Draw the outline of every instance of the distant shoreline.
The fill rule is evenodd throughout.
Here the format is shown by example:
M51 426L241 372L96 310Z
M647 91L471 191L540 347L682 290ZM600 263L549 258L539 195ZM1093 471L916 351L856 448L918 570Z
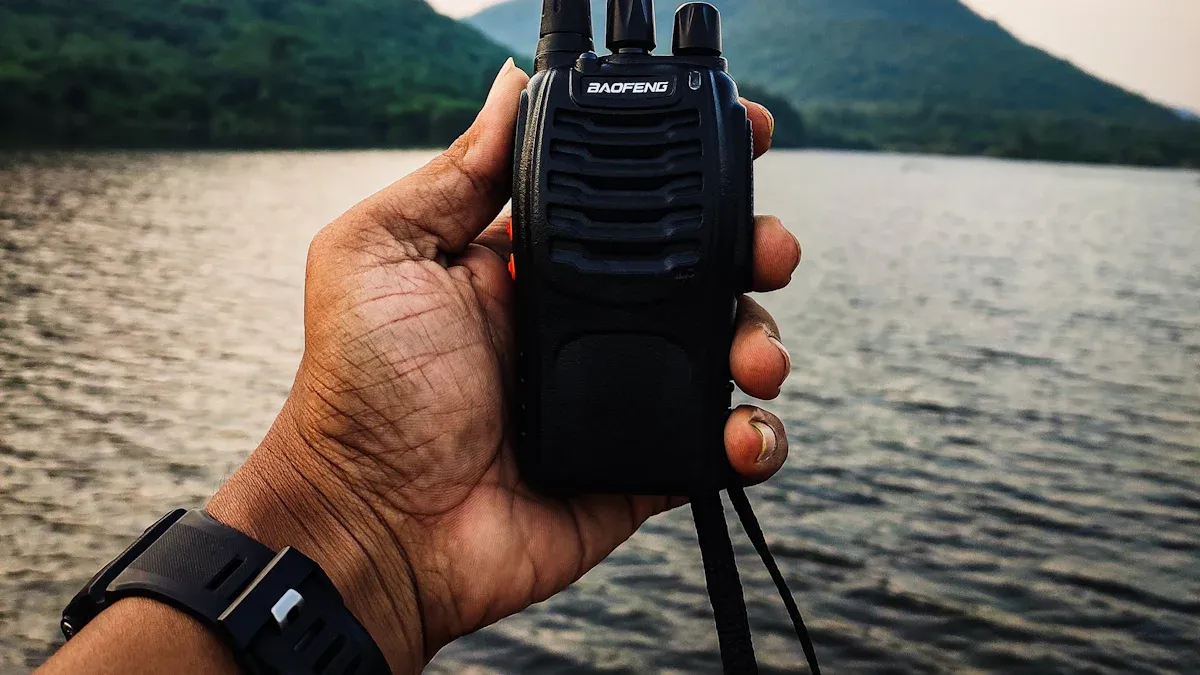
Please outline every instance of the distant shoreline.
M444 150L448 146L276 146L258 145L230 146L158 145L128 146L94 144L86 145L0 145L0 165L6 160L23 155L44 154L215 154L277 154L336 153L420 152L435 153ZM1013 157L979 154L924 152L917 150L895 150L843 147L797 146L775 146L773 152L882 155L898 158L949 160L985 160L1055 166L1090 168L1137 169L1155 171L1200 173L1200 166L1137 164L1103 161L1085 161L1052 159L1033 157Z

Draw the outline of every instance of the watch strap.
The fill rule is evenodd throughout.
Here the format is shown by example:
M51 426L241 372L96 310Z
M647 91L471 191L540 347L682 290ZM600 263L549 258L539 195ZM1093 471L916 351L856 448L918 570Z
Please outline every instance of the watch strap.
M265 675L360 675L389 672L386 661L368 633L346 608L335 586L317 564L292 547L277 553L244 534L213 519L203 511L176 510L146 530L142 537L94 578L64 611L63 630L68 639L105 607L127 596L149 597L167 603L217 630L249 673Z
M175 522L114 577L105 590L110 602L123 597L152 593L207 624L214 624L237 596L275 556L275 552L253 539L220 523L203 511L185 511Z

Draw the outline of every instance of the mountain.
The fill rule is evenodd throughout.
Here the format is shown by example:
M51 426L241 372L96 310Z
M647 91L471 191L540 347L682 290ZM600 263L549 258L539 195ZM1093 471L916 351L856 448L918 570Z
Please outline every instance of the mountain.
M513 0L480 13L465 24L443 17L421 0L0 0L0 145L212 147L444 146L469 124L500 64L515 48L527 68L536 40L541 0ZM1007 156L1097 162L1200 166L1200 124L1102 81L1022 43L953 0L713 0L725 14L727 52L745 93L768 102L776 114L778 144ZM673 5L659 0L660 43L668 44ZM592 0L598 16L605 0Z
M1185 125L1175 112L1097 78L1066 62L1019 41L997 24L979 16L956 0L709 0L723 12L726 54L735 78L786 98L803 111L810 133L845 144L883 149L1175 165L1200 165L1200 125ZM536 46L541 0L510 0L469 17L469 23L521 54L531 54ZM659 1L656 10L660 46L669 46L674 3ZM592 0L598 45L603 46L604 0Z
M71 145L242 146L441 145L467 127L509 50L494 43L474 29L436 13L422 0L157 0L5 0L0 6L0 141L9 143Z
M905 103L1111 116L1127 120L1161 122L1173 116L1167 109L1092 76L1074 66L1018 41L995 23L982 18L955 0L711 0L722 12L725 29L725 49L734 75L787 96L799 105ZM468 22L521 54L532 54L536 46L541 0L510 0L469 17ZM660 45L669 47L675 3L659 1L656 10ZM592 1L598 44L603 44L603 0Z

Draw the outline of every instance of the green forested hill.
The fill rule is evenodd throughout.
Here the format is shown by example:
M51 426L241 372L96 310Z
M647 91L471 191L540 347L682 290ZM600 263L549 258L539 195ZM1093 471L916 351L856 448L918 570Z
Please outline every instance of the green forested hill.
M541 0L511 0L470 19L481 31L438 14L420 0L0 0L0 145L221 146L425 146L445 144L468 125L501 61L515 48L527 65L535 44ZM776 109L780 144L974 154L1103 162L1200 166L1200 125L1017 41L1001 28L973 14L956 0L713 0L725 14L727 51L737 78ZM668 44L673 1L659 0L660 44ZM592 0L597 16L606 0Z
M431 145L445 143L465 128L485 96L488 85L509 52L468 27L437 14L420 0L1 0L0 17L0 141L19 144L194 145Z
M981 18L957 0L708 0L723 12L726 50L734 77L785 97L804 112L813 144L1089 161L1200 165L1200 125L1183 123L1176 113L1092 76L1070 64L1020 42L995 23ZM471 24L522 54L531 54L536 45L541 0L510 0L471 17ZM659 45L669 49L671 20L677 2L659 0L657 7ZM598 46L603 46L603 0L592 1Z

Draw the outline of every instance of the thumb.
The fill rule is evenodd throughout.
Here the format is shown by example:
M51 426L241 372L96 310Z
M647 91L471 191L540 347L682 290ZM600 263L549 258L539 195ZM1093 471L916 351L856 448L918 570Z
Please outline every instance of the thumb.
M452 254L463 251L492 220L511 196L511 156L520 95L530 79L510 58L497 75L484 105L471 127L448 149L423 167L367 199L355 209L357 215L385 228L396 238L412 246L420 256L432 259L443 253Z

